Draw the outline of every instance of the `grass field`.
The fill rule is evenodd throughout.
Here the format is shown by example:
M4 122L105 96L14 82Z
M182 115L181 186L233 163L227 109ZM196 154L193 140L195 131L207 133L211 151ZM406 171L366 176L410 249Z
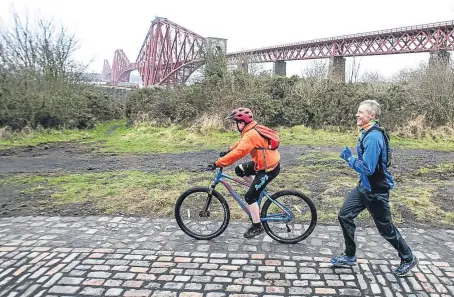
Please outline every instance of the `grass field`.
M213 177L213 172L189 172L159 171L151 173L134 170L120 170L92 173L67 173L63 174L49 173L27 173L9 174L0 179L0 188L15 187L20 190L15 194L27 197L38 197L47 201L46 207L61 207L87 202L100 213L154 216L158 217L173 216L173 209L175 201L184 190L194 186L208 186ZM191 152L209 149L224 149L238 138L238 133L233 131L228 132L215 129L185 128L174 126L164 128L144 125L129 129L122 120L103 124L90 131L67 130L34 132L26 135L11 136L0 141L0 149L12 148L24 146L34 146L44 143L72 141L84 146L94 146L100 153L105 152L136 154L186 152ZM419 159L420 154L425 154L427 149L443 152L454 151L454 141L429 138L419 139L406 139L393 136L392 140L395 147L417 150L409 153L415 169L408 170L398 169L395 176L398 180L396 188L391 195L391 205L395 221L399 223L418 223L433 226L454 227L454 205L452 201L454 170L454 161L440 159L435 165L429 166ZM358 176L340 160L337 152L316 150L300 155L301 165L283 168L280 175L270 186L271 191L290 188L300 190L313 199L317 206L320 223L337 223L337 214L348 192L357 182ZM354 145L357 138L357 132L345 133L311 129L304 127L294 127L280 130L283 145L328 147L337 146ZM232 217L236 219L245 219L244 215L232 199L228 199L232 210ZM370 220L367 211L359 219ZM217 189L227 198L227 192L221 188ZM245 188L238 192L244 194Z
M18 134L0 138L0 149L4 149L21 146L33 146L43 143L76 141L91 145L100 146L100 150L104 152L133 153L162 153L224 148L239 138L238 131L227 131L211 128L184 128L173 125L169 127L159 127L141 124L135 127L127 127L125 120L102 123L92 130L47 130L25 134ZM280 134L283 145L331 145L335 146L354 145L359 133L355 131L345 133L319 129L313 129L301 126L278 129ZM403 138L392 133L392 142L395 147L410 149L430 149L444 151L454 151L454 137L436 138L428 136L424 138L416 139Z

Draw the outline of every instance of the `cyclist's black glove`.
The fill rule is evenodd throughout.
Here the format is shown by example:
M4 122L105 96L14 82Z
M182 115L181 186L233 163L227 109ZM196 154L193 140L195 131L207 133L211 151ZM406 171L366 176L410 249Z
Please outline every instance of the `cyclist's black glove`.
M229 151L221 152L219 153L219 157L223 157L228 154L231 150L227 150Z
M207 168L209 170L215 170L217 166L216 166L215 162L213 162L209 164Z

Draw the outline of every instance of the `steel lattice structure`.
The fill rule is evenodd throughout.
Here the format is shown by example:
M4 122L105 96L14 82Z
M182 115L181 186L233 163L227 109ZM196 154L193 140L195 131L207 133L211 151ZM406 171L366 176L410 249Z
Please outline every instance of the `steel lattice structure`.
M189 77L201 64L204 51L205 42L205 38L164 18L156 18L152 23L138 55L136 62L140 74L145 87L149 85L176 84L184 83Z
M112 65L112 81L115 85L119 82L129 82L130 74L133 70L137 69L136 64L130 62L123 50L120 49L115 51L114 58Z
M406 27L380 31L335 37L269 47L231 53L226 55L230 63L256 63L282 61L328 58L334 56L350 57L355 56L377 55L424 52L446 50L454 50L454 21L437 23L418 26Z
M301 42L236 52L225 54L229 64L256 63L297 60L317 59L333 57L343 57L441 51L454 51L454 21L444 22L350 35ZM141 76L144 86L178 84L184 83L194 71L204 63L204 55L206 48L207 40L203 37L164 18L157 18L152 22L135 63L131 63L121 49L115 51L112 69L105 59L102 76L103 80L115 83L128 81L130 72L137 68Z
M102 74L102 81L111 82L112 80L112 69L108 61L108 60L105 59L104 62Z

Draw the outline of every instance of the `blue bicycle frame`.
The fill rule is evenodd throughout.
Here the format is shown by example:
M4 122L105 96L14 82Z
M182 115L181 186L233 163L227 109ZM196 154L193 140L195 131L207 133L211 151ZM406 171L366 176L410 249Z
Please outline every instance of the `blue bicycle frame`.
M239 204L243 210L249 217L251 220L251 214L245 203L227 181L226 179L228 179L244 186L248 187L251 186L244 181L233 177L223 173L222 168L220 168L216 173L214 181L210 187L210 194L212 194L211 190L214 190L219 183L223 184L228 191ZM293 212L284 205L275 200L274 201L265 189L261 193L257 202L260 207L262 201L264 196L265 196L269 199L281 209L284 213L270 215L270 217L260 218L261 221L291 221L294 217ZM206 202L209 204L210 199ZM205 211L208 206L207 204ZM282 214L285 213L285 215Z

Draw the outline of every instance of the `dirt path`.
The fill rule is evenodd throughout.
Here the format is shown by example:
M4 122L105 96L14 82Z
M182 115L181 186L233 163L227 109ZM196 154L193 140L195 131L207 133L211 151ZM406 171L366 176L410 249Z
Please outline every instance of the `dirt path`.
M196 152L156 154L128 154L98 153L95 148L91 148L75 143L67 143L47 144L34 147L19 148L0 151L0 175L16 173L52 173L56 172L67 173L90 171L98 172L122 170L138 170L152 172L157 170L172 171L197 171L217 158L217 152L213 150ZM429 167L448 162L454 162L454 152L448 152L413 150L403 150L395 149L395 165L393 172L398 173L412 171L422 167ZM341 147L289 146L280 148L283 167L301 165L300 157L306 153L327 152L340 152ZM310 158L307 162L311 162Z
M88 171L102 172L106 171L125 170L140 170L150 172L158 170L171 171L197 171L217 158L217 152L213 150L196 152L164 154L108 154L96 152L94 148L88 148L76 143L62 143L60 144L48 144L35 147L22 148L0 151L0 174L23 173L42 173L59 172L70 173ZM294 166L300 164L299 157L306 151L311 149L308 147L286 147L281 150L283 157L282 161L284 166Z

